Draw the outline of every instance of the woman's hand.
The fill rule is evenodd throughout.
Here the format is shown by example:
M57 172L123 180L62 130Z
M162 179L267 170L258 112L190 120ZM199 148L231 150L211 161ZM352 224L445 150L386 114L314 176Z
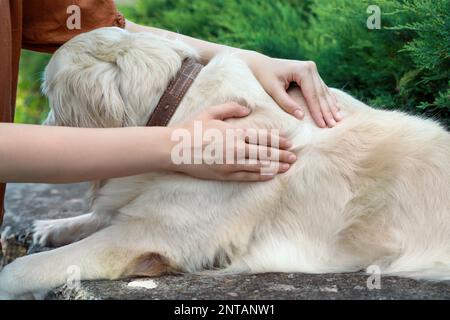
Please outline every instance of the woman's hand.
M296 155L286 150L292 145L285 138L273 132L258 132L259 141L250 141L247 134L249 129L240 128L222 121L231 118L239 118L247 116L250 112L248 108L234 103L230 103L209 108L193 120L172 129L171 139L173 143L171 145L171 164L166 170L182 172L195 177L205 179L241 181L263 181L272 179L276 173L285 173L296 160ZM192 143L187 146L188 150L182 149L183 153L188 152L190 163L175 163L174 158L179 156L179 150L174 151L177 145L180 145L180 141L175 141L181 136L188 137ZM216 136L221 136L224 140L205 139L208 131ZM237 139L234 144L225 138L231 134L235 135ZM220 152L212 157L205 150L206 148ZM270 166L272 170L269 174L266 169ZM218 163L217 159L223 159L223 163ZM200 142L196 143L193 141L198 140L200 134ZM270 158L263 158L264 155L270 155ZM262 140L260 135L265 135ZM233 159L228 159L231 154ZM200 159L195 155L200 155ZM201 132L198 131L201 126Z
M304 97L312 117L319 127L334 127L336 123L342 120L342 116L337 105L336 98L321 78L314 62L310 61L296 61L271 58L255 52L245 51L240 55L247 63L262 86L284 110L299 119L303 119L304 115L304 110L288 95L287 90L291 83L295 83L299 86Z

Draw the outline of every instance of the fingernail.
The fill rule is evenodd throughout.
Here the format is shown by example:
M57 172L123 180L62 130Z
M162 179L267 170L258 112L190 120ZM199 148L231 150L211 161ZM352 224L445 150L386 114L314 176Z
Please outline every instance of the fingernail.
M335 120L334 119L330 119L330 123L333 128L336 124L337 124Z
M293 115L294 115L297 119L302 120L304 116L303 110L302 112L300 109L297 109L294 113Z
M291 165L284 163L281 165L281 169L283 170L287 170L291 167L289 166Z
M340 111L336 113L336 115L339 119L339 120L343 119L343 116L341 112Z
M287 142L284 144L286 144L286 148L290 148L294 145L289 141L285 141Z
M292 155L294 154L291 155L288 157L288 161L292 163L296 161L297 159L296 155Z

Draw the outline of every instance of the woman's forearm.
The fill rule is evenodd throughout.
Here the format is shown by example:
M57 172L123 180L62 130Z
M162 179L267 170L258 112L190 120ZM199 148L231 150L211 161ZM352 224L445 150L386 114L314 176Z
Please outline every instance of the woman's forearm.
M0 123L0 182L23 182L68 183L126 176L164 169L170 159L167 145L170 140L170 132L168 128L140 128L94 129L38 126Z
M238 53L241 58L249 64L259 57L263 57L263 55L256 52L242 49L235 48L202 40L166 30L161 29L153 27L139 25L127 20L126 29L131 32L148 32L171 39L177 39L182 41L186 43L197 50L203 63L205 64L208 62L218 54L227 50L233 52Z

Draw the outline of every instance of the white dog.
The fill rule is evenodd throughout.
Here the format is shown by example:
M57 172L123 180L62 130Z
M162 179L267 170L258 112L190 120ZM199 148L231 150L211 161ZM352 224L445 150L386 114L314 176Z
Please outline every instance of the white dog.
M201 71L171 121L170 126L185 121L209 106L234 101L245 102L253 111L249 117L233 121L244 127L284 128L299 159L289 171L268 182L240 183L199 180L175 173L154 173L106 181L95 191L92 212L74 218L35 222L35 239L43 244L65 245L57 249L19 258L0 272L0 291L3 298L11 298L65 284L69 266L79 266L82 279L116 279L137 276L157 276L167 272L197 272L214 269L231 273L290 272L324 273L357 271L377 264L383 274L437 280L450 279L450 134L434 122L400 113L372 109L341 91L333 89L345 116L344 120L332 129L318 129L309 115L302 122L283 112L260 85L244 62L232 55L226 54L215 58ZM58 125L86 127L143 126L172 78L186 57L196 57L196 53L185 44L145 33L135 34L116 28L105 28L78 36L63 46L53 57L45 72L44 92L48 95L53 112L48 122ZM289 92L300 104L305 104L299 89Z

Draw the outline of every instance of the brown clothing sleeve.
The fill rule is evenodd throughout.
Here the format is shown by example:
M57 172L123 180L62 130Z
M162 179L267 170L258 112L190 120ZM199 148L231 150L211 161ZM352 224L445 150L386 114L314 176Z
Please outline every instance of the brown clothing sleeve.
M23 31L22 44L23 48L43 52L54 52L60 46L78 34L102 27L109 27L114 26L123 28L125 25L125 19L117 10L113 0L80 0L76 1L72 0L25 0L23 10Z

